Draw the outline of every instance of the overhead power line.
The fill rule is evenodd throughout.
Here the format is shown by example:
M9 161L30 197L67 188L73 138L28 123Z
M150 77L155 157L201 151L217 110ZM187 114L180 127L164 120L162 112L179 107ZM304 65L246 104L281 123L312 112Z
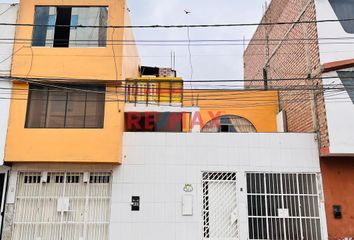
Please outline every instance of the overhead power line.
M296 21L272 22L250 23L237 23L215 24L185 24L181 25L177 24L178 25L158 25L160 24L152 25L109 25L105 26L85 25L75 25L75 27L80 28L136 28L140 28L144 29L149 28L207 28L230 27L238 27L261 26L283 25L298 24L322 23L344 22L354 21L354 18L349 18L347 19L332 19L318 20ZM70 25L55 25L41 24L19 23L0 23L0 26L11 26L32 27L36 26L41 27L73 27Z
M209 41L197 42L191 42L190 44L187 42L160 42L162 41L154 42L136 42L108 41L106 42L106 46L140 46L163 47L176 47L197 46L201 47L206 46L244 46L244 43L234 42L231 39L230 41L218 42L214 41L208 42ZM354 44L354 41L348 41L354 39L341 39L347 41L342 41L339 37L336 41L325 40L326 42L322 41L318 41L318 42L306 40L288 41L283 41L282 45L302 45L307 44L330 45L350 45ZM70 40L70 42L74 43L74 46L82 46L86 47L91 46L97 47L97 41L87 40ZM21 40L14 39L8 40L0 40L0 44L6 45L7 44L31 44L33 39ZM253 42L252 41L247 44L253 46L263 46L267 44L260 41ZM278 46L280 41L276 40L276 41L266 43L271 46ZM46 41L51 44L53 40Z
M191 40L185 39L138 39L134 40L124 39L106 39L106 42L111 42L144 43L169 43L174 42L178 43L201 42L238 42L243 43L246 41L252 41L256 42L259 41L263 42L267 40L268 42L274 41L278 42L291 41L311 41L324 40L328 41L335 40L354 40L354 37L320 37L318 38L286 38L288 39L272 38L267 39L265 38L243 39L189 39ZM0 38L0 41L10 41L14 40L23 41L32 41L32 38ZM97 42L97 40L89 39L70 39L70 42ZM46 39L47 43L55 40L53 39ZM59 40L67 40L65 39L56 39Z
M330 91L337 90L345 90L345 88L339 85L329 86L314 86L300 85L296 85L288 87L290 86L284 87L285 86L269 88L271 89L268 90L283 91L310 91L317 90L321 91L330 90ZM23 79L18 81L35 84L42 86L71 91L93 92L96 93L106 93L106 91L102 92L103 91L90 90L82 89L74 87L69 87L64 85L52 84L51 83L34 81L27 79ZM205 89L198 89L196 90L201 90L208 91L208 93L216 92L220 91L227 92L234 91L236 90L228 89L213 89L207 88ZM252 87L245 90L252 91L263 91L264 89L260 87ZM179 89L175 88L171 90L181 90L182 92L192 91L194 90L186 89ZM164 88L165 91L170 90L172 89L170 88ZM134 87L134 88L138 89L139 87L138 86ZM125 89L124 85L121 88Z
M218 101L227 101L229 104L221 103L213 104L211 105L203 104L203 108L207 109L210 108L241 108L260 107L273 106L278 104L277 100L271 100L269 96L256 96L252 97L239 95L236 90L234 93L223 96L217 96L209 94L201 94L200 100L214 103ZM46 83L32 82L35 84L64 90L69 91L74 91L89 92L101 94L108 94L104 102L127 102L123 99L126 94L122 91L118 92L102 91L79 89L78 88L62 86L54 84ZM335 95L342 93L354 92L354 89L335 86L329 88L325 87L311 88L305 88L299 89L289 88L277 89L283 91L310 91L317 90L322 92L330 97L331 102L334 102L333 100L342 100L340 101L334 101L337 102L351 102L348 97L342 98L335 97ZM292 99L283 99L284 102L291 103L298 102L302 102L310 100L310 95L297 95L291 96ZM0 99L24 100L28 100L27 97L16 97L0 97ZM190 96L188 97L183 97L184 102L188 102L193 100ZM159 105L158 103L150 102L149 101L149 105ZM224 92L229 93L233 91L225 90ZM256 91L260 91L260 89L250 89ZM13 95L22 95L20 94L16 93ZM210 92L210 88L206 90ZM256 104L255 101L260 101ZM180 107L178 106L171 106L174 107ZM29 79L27 81L31 83ZM220 92L220 90L215 90ZM23 89L27 91L29 90ZM248 105L244 103L248 103Z
M139 78L136 79L132 78L131 80L123 79L104 79L82 78L72 78L58 77L40 76L36 76L30 75L27 77L18 77L14 76L10 77L6 76L0 76L0 80L7 81L17 80L20 81L32 81L36 82L45 81L57 81L56 83L60 82L64 83L70 81L86 81L81 83L83 84L92 81L99 81L106 82L108 81L114 83L114 82L119 83L128 83L126 82L132 83L142 81L144 81ZM226 83L241 82L239 83L248 82L263 82L265 79L251 79L253 80L245 79L197 79L193 80L189 79L183 80L183 79L179 82L188 83ZM307 81L311 80L336 79L351 79L354 77L345 77L332 76L328 77L314 77L310 78L304 77L282 78L278 78L268 79L269 82L280 82L287 81L292 82L305 80ZM172 80L167 77L166 80L161 80L157 79L154 81L153 77L146 80L152 82L178 82L178 80ZM78 84L81 82L77 82Z

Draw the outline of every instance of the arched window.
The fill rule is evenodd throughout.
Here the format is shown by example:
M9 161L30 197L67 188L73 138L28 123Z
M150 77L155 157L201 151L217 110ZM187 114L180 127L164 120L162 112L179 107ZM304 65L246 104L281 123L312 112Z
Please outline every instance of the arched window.
M242 117L234 115L225 115L214 119L205 124L205 125L202 130L202 132L215 133L220 132L241 133L252 133L257 132L256 129L252 123L248 120Z

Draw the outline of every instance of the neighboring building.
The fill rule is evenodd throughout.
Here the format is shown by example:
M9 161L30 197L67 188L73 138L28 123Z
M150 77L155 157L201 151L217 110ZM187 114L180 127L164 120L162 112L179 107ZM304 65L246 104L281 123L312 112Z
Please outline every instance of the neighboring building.
M329 234L329 239L341 239L354 237L354 210L353 206L354 194L348 189L353 189L354 181L352 177L354 173L354 143L352 123L354 119L353 90L353 65L354 54L350 41L354 33L353 29L354 21L349 19L354 19L354 2L349 0L312 0L306 1L284 0L272 0L262 20L263 23L294 22L294 24L259 26L244 54L246 87L251 88L258 87L271 89L280 87L280 107L285 116L287 131L292 132L316 132L320 140L321 165L324 182L325 199ZM328 22L315 22L326 20L339 20L347 20ZM303 21L308 23L298 23Z
M108 239L112 174L112 164L119 164L122 160L122 144L124 128L124 91L122 79L139 76L139 58L122 56L138 56L135 44L121 45L122 40L135 40L131 29L121 29L105 28L109 25L130 25L127 7L124 0L85 1L67 0L62 2L24 0L19 3L18 25L32 23L36 26L16 26L16 39L25 39L15 43L11 69L13 88L5 151L5 162L13 167L10 174L2 239ZM79 25L95 27L84 28ZM45 164L37 167L40 162Z
M15 39L15 26L8 26L2 25L0 27L1 37L3 42L0 45L0 226L2 226L2 222L4 206L4 199L6 187L7 179L7 175L9 168L4 165L5 142L8 124L9 112L10 107L11 89L11 82L9 78L10 74L12 60L14 37ZM17 4L4 3L0 3L0 22L3 23L12 24L16 23L17 16L18 6Z

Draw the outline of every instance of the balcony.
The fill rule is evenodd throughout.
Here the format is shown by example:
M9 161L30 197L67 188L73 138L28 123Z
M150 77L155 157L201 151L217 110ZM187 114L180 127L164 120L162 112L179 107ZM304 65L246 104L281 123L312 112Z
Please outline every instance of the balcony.
M146 106L153 105L158 106L162 105L167 106L183 106L183 82L182 78L151 77L143 77L145 78L130 79L126 80L125 91L125 103L133 103L134 105L141 104L145 104Z

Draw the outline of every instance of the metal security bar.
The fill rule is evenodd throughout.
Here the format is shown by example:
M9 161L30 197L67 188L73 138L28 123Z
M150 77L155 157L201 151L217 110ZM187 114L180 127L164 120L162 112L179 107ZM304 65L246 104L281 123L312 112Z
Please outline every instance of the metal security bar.
M319 211L319 190L317 178L317 174L279 173L247 173L248 214L249 230L249 239L266 239L289 240L321 240L321 229Z
M179 80L173 80L169 79L163 80L146 80L141 79L137 80L126 80L125 91L125 102L137 104L137 103L149 105L150 104L160 104L164 105L179 104L183 104L183 81Z
M60 172L40 173L36 172L30 173L21 172L19 175L15 206L14 227L12 239L21 240L95 240L100 239L104 240L109 238L110 205L111 195L111 173L76 173Z
M203 191L203 233L204 239L238 239L238 214L236 196L236 173L232 172L204 172L202 181Z

